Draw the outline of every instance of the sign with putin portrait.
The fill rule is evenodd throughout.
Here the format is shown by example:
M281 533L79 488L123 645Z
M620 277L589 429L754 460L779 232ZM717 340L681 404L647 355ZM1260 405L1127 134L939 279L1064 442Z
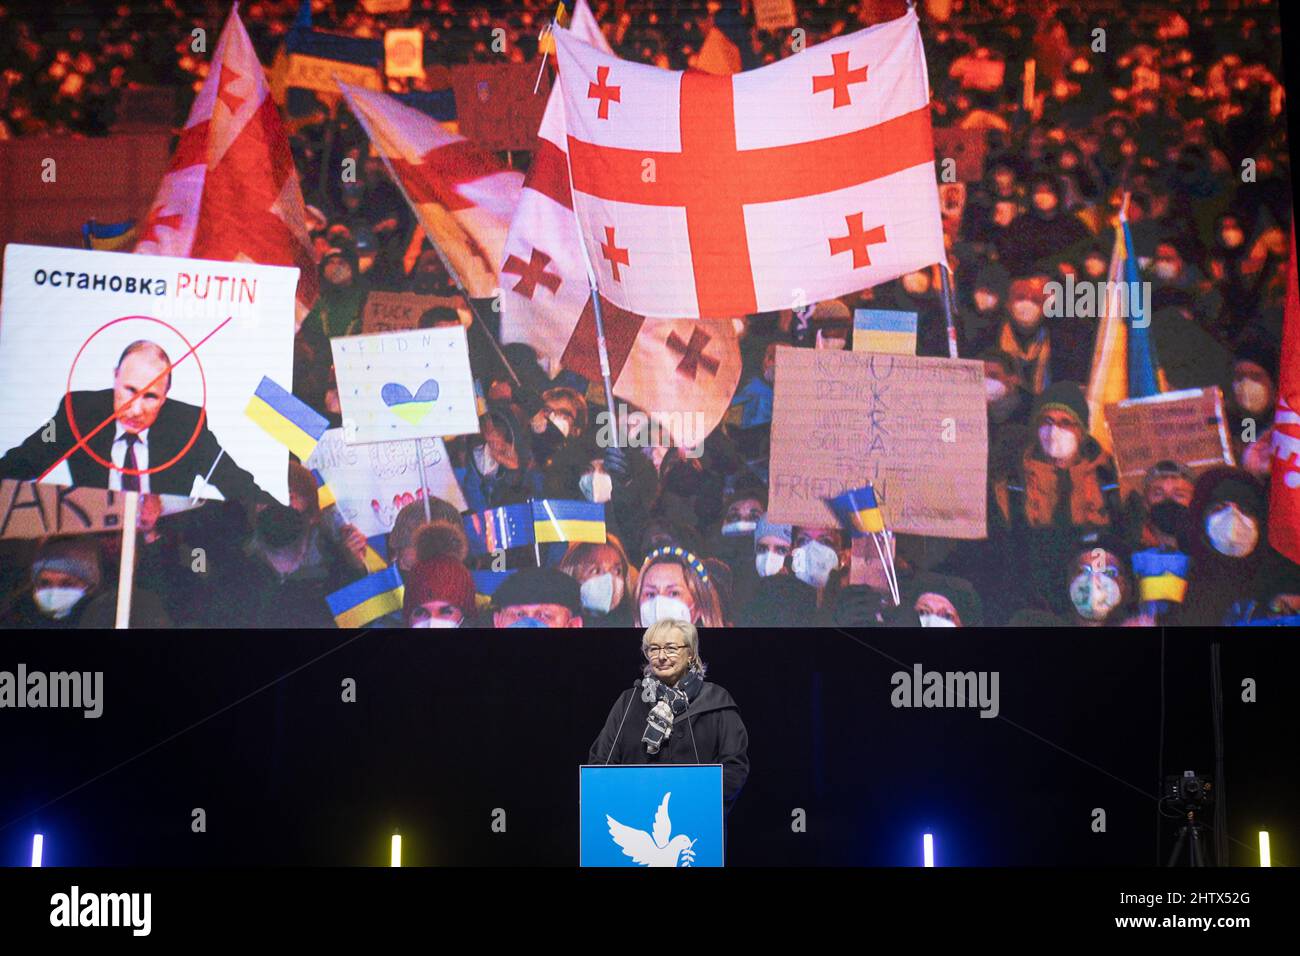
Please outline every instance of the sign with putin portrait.
M244 413L264 376L291 389L297 268L11 244L5 249L0 319L0 479L205 498L288 502L287 449Z

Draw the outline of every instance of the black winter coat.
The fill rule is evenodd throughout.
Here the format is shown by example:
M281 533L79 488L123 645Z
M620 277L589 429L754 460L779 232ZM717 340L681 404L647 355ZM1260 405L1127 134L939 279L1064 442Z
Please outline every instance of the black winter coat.
M729 813L749 774L747 733L734 700L724 688L709 682L704 683L699 695L684 714L676 718L671 736L657 754L649 754L641 740L652 705L642 701L639 680L636 686L624 691L611 710L603 729L591 748L588 761L592 765L619 764L722 764L724 809Z

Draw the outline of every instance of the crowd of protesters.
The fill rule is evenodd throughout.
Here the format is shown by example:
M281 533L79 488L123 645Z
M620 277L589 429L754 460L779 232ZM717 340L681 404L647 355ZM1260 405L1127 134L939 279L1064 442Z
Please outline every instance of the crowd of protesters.
M505 552L509 575L491 595L478 594L471 571L501 567L502 555L472 555L460 511L441 499L409 502L398 513L385 552L405 580L405 608L376 623L389 626L645 626L670 617L709 626L918 626L1156 624L1151 604L1140 601L1131 555L1147 549L1189 556L1185 598L1160 608L1159 624L1251 623L1300 615L1300 569L1269 546L1268 487L1291 216L1277 5L1265 3L1065 3L1051 7L987 0L954 4L946 21L921 16L937 128L982 129L988 145L981 177L944 192L944 225L955 281L959 354L984 361L989 429L987 540L896 537L894 553L901 603L895 607L883 564L838 527L797 527L768 521L766 484L776 347L845 348L856 306L917 312L920 355L949 354L937 271L929 270L809 309L747 316L740 346L745 367L732 415L695 450L611 448L597 442L598 387L565 370L552 380L529 347L507 344L508 375L485 340L496 313L483 301L470 334L472 363L487 398L480 434L447 442L469 513L544 496L606 503L607 542L558 545ZM364 537L320 512L313 476L295 461L290 467L291 507L214 503L165 517L145 499L133 621L136 626L333 626L325 595L364 575ZM340 424L328 337L356 333L370 290L455 294L434 250L414 238L416 222L346 109L298 126L291 139L320 259L321 297L295 337L294 393ZM1143 280L1151 283L1151 340L1170 389L1221 387L1235 464L1194 471L1188 462L1161 461L1124 497L1113 460L1091 436L1087 385L1098 317L1055 317L1048 299L1054 282L1106 279L1118 210L1124 204ZM118 535L87 536L5 545L0 624L62 626L111 621ZM198 69L181 54L142 59L147 49L170 51L207 7L168 1L169 30L118 9L105 40L88 34L51 52L28 22L0 11L0 51L14 47L34 65L70 61L91 91L138 74L155 83ZM374 17L350 2L313 10L319 25L365 35L393 25L421 24L449 62L486 57L481 31L506 25L522 52L547 6L501 2L488 9L415 0L407 14ZM717 3L592 3L620 55L677 69L689 66ZM89 99L63 96L48 69L21 69L0 104L0 120L22 131L78 124L94 109ZM253 2L241 9L266 63L296 12L297 3ZM797 3L808 44L861 24L845 3ZM790 54L790 43L722 13L748 67ZM320 175L344 155L358 159L357 183ZM1035 59L1037 97L1026 105L1021 82L1026 58ZM461 321L453 309L430 309L424 326Z

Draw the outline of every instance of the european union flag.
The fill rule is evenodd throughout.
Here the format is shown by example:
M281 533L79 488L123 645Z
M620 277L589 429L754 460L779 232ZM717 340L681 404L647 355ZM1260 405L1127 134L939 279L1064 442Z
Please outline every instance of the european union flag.
M842 525L857 535L882 532L885 530L883 519L872 485L849 491L826 501L829 507Z
M532 544L534 540L532 509L528 502L500 507L466 516L463 521L472 554L487 554L519 546Z

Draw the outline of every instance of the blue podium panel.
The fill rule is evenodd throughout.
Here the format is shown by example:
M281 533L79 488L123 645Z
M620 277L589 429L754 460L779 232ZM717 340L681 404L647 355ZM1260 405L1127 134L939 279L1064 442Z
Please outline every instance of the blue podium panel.
M724 865L722 778L722 765L633 765L580 767L580 867L660 866L666 867L699 866L719 867Z

